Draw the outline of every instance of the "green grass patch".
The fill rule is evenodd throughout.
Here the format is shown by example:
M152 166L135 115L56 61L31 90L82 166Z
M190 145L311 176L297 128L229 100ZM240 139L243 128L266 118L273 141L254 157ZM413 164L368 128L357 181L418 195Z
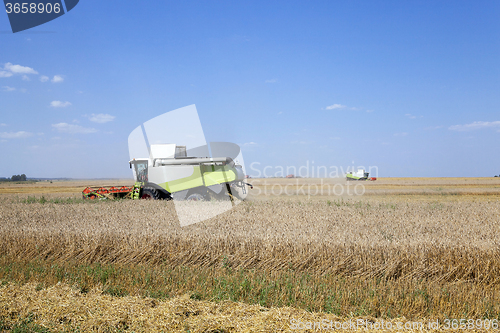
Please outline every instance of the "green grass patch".
M4 319L0 317L0 332L23 333L48 333L52 331L42 326L38 325L34 323L34 319L32 315L25 318L12 325L8 325Z
M86 200L82 198L69 197L67 198L51 198L49 199L44 196L37 197L35 196L28 196L28 197L24 199L20 199L20 203L31 204L37 203L44 204L48 203L57 204L73 204L87 202L91 202L94 200Z
M290 270L278 271L261 271L236 269L227 267L217 268L182 267L99 264L84 265L76 263L59 264L42 261L20 262L5 262L0 259L0 279L3 283L20 283L35 282L39 290L63 282L78 288L83 295L96 287L104 294L118 297L133 295L162 299L188 294L194 300L218 301L229 300L271 307L289 306L315 312L331 313L341 316L359 315L380 318L392 318L399 317L414 318L433 317L450 318L467 315L479 318L488 318L492 319L500 317L500 294L498 286L482 287L473 284L431 283L424 281L392 280L384 278L372 278L368 279L338 276L333 274L315 274ZM487 293L489 302L481 301Z

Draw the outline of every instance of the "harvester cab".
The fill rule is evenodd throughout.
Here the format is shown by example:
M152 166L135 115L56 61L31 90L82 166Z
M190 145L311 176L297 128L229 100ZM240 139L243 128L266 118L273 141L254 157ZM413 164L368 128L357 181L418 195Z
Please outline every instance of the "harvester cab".
M134 178L136 182L144 183L148 182L148 159L135 159L129 162L131 170L133 167Z

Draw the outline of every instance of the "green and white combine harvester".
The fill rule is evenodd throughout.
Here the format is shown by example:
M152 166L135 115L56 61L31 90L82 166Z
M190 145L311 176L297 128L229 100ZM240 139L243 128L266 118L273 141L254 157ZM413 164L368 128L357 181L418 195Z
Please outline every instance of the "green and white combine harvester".
M119 198L165 200L183 200L196 201L237 199L244 200L248 193L248 189L253 186L244 182L245 176L241 165L238 165L231 157L195 157L187 156L186 147L173 144L151 144L149 158L141 157L135 158L128 162L133 170L135 182L134 186L87 188L83 191L83 197L87 199L110 199Z
M374 177L369 177L369 173L367 171L366 173L364 169L358 169L356 172L352 171L347 173L346 175L346 179L348 180L363 181L367 180L374 181L378 178Z

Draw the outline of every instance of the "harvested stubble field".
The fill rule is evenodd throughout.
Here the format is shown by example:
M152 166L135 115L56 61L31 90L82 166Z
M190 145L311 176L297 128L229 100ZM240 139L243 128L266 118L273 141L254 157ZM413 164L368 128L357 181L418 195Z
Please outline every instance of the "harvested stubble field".
M363 318L371 321L461 318L474 319L500 319L500 182L495 179L436 180L406 179L367 183L365 196L341 197L323 195L267 196L263 193L208 221L180 228L171 201L107 201L84 202L78 199L54 199L58 197L80 196L74 192L58 193L51 188L46 193L37 189L35 198L26 197L27 191L12 191L12 184L0 189L0 276L3 286L0 290L0 324L7 328L34 324L61 331L79 327L80 331L251 332L293 331L289 322L293 319L302 320ZM476 196L462 189L467 181L474 189ZM310 185L318 180L302 180ZM403 181L409 189L398 185Z

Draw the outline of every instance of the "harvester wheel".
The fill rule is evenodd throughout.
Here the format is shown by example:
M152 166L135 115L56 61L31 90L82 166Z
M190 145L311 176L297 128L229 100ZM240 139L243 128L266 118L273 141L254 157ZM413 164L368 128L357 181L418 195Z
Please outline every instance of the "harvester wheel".
M144 188L141 195L141 199L152 200L159 200L160 198L159 192L156 189L152 188Z
M205 197L199 193L194 193L190 195L185 199L188 201L205 201Z

